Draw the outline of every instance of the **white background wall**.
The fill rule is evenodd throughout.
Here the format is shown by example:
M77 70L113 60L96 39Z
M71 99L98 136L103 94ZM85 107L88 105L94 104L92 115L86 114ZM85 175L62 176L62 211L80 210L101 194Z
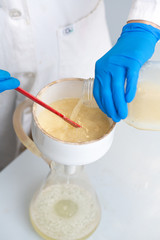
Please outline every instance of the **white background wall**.
M110 33L111 37L112 43L115 43L121 32L122 28L126 23L129 12L131 6L132 0L104 0L105 4L106 12L106 16Z

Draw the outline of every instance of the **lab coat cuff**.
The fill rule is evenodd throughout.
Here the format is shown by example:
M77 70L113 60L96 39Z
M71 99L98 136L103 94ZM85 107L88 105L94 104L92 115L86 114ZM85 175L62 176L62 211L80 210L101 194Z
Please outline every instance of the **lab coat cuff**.
M152 22L160 26L160 0L134 0L132 4L127 21L134 20L144 20Z

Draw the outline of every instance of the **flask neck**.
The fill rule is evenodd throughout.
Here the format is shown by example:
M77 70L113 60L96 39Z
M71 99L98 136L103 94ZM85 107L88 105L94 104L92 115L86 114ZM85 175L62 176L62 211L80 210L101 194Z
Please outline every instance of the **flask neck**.
M66 175L71 175L78 174L82 172L83 172L84 168L84 165L77 166L75 165L66 165L54 162L52 162L51 167L52 170L53 168L56 172L60 172L65 174Z
M71 175L79 173L83 171L84 167L85 166L72 166L64 165L64 170L67 175Z

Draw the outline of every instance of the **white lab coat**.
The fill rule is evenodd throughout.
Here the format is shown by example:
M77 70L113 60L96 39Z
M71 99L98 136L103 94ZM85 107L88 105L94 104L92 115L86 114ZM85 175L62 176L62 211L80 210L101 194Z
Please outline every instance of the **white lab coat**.
M19 79L21 83L21 87L35 95L42 88L47 84L58 79L68 77L79 77L86 78L94 76L94 68L96 60L111 48L111 43L105 17L104 5L102 0L78 0L80 1L71 0L0 0L0 68L6 70ZM0 169L4 166L16 156L17 152L17 139L14 132L12 124L12 119L13 113L16 107L24 98L21 94L17 93L14 89L10 91L6 91L0 94ZM30 127L30 112L27 112L23 120L24 124L27 129Z
M132 3L132 5L129 13L128 20L144 20L155 23L156 24L159 26L160 26L160 0L133 0Z
M94 76L94 69L95 61L111 48L111 43L105 17L103 0L45 0L0 0L0 68L9 71L14 76L18 78L21 82L21 87L35 94L43 87L50 82L65 77L82 77L86 78ZM17 155L18 145L17 140L12 125L12 119L13 113L16 107L24 98L14 90L4 92L0 94L0 169L13 159ZM160 0L135 0L132 5L128 20L137 19L152 21L160 26ZM30 112L26 113L23 121L26 129L30 127Z

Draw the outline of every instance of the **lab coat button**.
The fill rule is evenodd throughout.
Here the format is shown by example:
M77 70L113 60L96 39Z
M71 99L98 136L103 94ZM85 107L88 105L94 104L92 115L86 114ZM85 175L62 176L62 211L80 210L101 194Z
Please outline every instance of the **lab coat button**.
M10 9L9 14L10 17L16 19L20 17L22 15L20 11L16 9Z
M65 36L66 35L67 35L73 32L73 27L71 26L67 27L66 27L63 32Z

